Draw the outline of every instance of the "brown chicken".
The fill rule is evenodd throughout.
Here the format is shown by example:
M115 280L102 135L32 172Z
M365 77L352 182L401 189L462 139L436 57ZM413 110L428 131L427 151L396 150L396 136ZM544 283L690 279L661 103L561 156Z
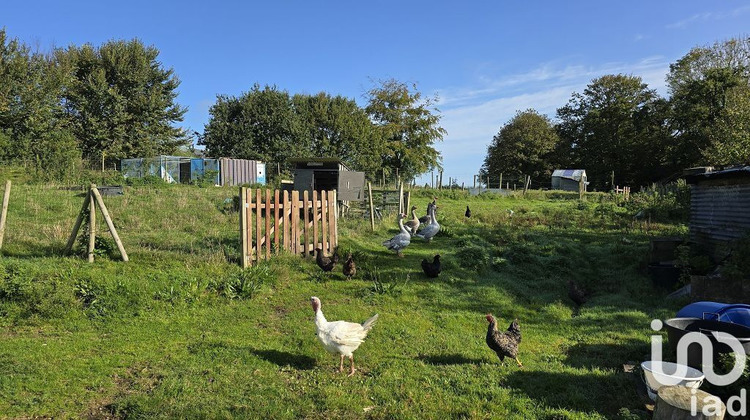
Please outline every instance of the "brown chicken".
M351 253L348 253L347 258L348 259L344 262L343 269L343 273L349 280L356 275L357 269Z
M487 314L486 318L489 323L488 329L486 337L486 342L489 348L495 351L501 362L504 364L504 357L510 357L515 360L519 367L524 367L518 358L518 352L521 339L521 333L519 324L517 319L512 322L506 331L502 332L498 331L497 326L497 321L491 314Z

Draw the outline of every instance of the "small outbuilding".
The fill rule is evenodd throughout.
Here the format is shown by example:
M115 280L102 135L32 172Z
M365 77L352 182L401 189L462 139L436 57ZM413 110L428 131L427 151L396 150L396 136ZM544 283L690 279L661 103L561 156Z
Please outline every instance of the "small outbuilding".
M338 201L364 201L364 191L365 173L350 170L340 159L330 158L296 158L288 160L293 166L294 180L293 189L297 191L324 191L336 190Z
M582 179L584 186L584 191L586 190L588 183L585 169L558 169L553 172L551 179L551 189L556 190L575 191L579 191L579 186Z
M120 163L120 170L125 178L141 178L147 176L156 176L170 183L190 183L207 176L212 178L215 185L227 185L232 186L257 183L265 184L265 166L263 162L242 159L226 158L213 159L209 158L197 158L162 155L150 158L140 158L122 159Z
M715 260L719 261L723 259L731 249L731 243L750 234L750 166L740 166L721 170L715 170L711 167L689 169L685 171L687 182L690 186L691 196L689 229L691 242L699 247Z

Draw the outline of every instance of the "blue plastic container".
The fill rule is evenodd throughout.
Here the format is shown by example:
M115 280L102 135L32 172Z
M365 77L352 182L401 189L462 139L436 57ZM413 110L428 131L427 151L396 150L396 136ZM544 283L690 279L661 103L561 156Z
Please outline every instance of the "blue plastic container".
M680 318L689 317L710 320L716 320L724 322L729 322L745 326L750 328L750 305L746 304L730 304L705 301L701 301L690 304L684 307L675 316Z

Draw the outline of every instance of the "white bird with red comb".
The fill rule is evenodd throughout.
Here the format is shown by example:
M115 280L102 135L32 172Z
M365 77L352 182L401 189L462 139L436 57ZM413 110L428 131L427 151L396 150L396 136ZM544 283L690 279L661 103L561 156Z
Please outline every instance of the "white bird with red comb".
M315 315L316 335L318 339L329 353L340 355L340 359L339 372L343 372L344 357L350 358L350 368L349 377L355 373L355 368L353 358L353 352L358 349L363 342L371 328L377 320L379 315L375 315L361 324L344 321L340 321L328 322L323 314L321 307L321 300L317 297L311 297L311 304Z

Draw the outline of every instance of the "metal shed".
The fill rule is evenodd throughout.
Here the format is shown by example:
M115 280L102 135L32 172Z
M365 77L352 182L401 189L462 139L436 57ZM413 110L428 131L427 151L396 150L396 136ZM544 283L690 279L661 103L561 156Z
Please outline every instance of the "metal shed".
M551 179L551 189L556 190L575 191L579 191L579 183L583 178L584 186L584 191L588 184L586 172L584 169L558 169L553 172Z
M195 158L163 155L150 158L134 158L121 160L121 170L125 178L141 178L147 176L157 176L170 183L188 183L207 175L215 176L214 184L234 186L245 184L265 183L265 166L263 162L242 159L226 158L215 159L203 158Z
M338 159L332 158L297 158L288 160L294 166L294 190L301 191L309 191L336 190L338 201L364 201L364 184L365 176L364 172L351 171L345 164Z
M711 167L690 169L686 171L686 180L691 187L690 222L689 221L690 241L703 249L715 260L721 260L730 252L731 242L737 240L750 233L750 166L741 166L720 170L715 170Z

